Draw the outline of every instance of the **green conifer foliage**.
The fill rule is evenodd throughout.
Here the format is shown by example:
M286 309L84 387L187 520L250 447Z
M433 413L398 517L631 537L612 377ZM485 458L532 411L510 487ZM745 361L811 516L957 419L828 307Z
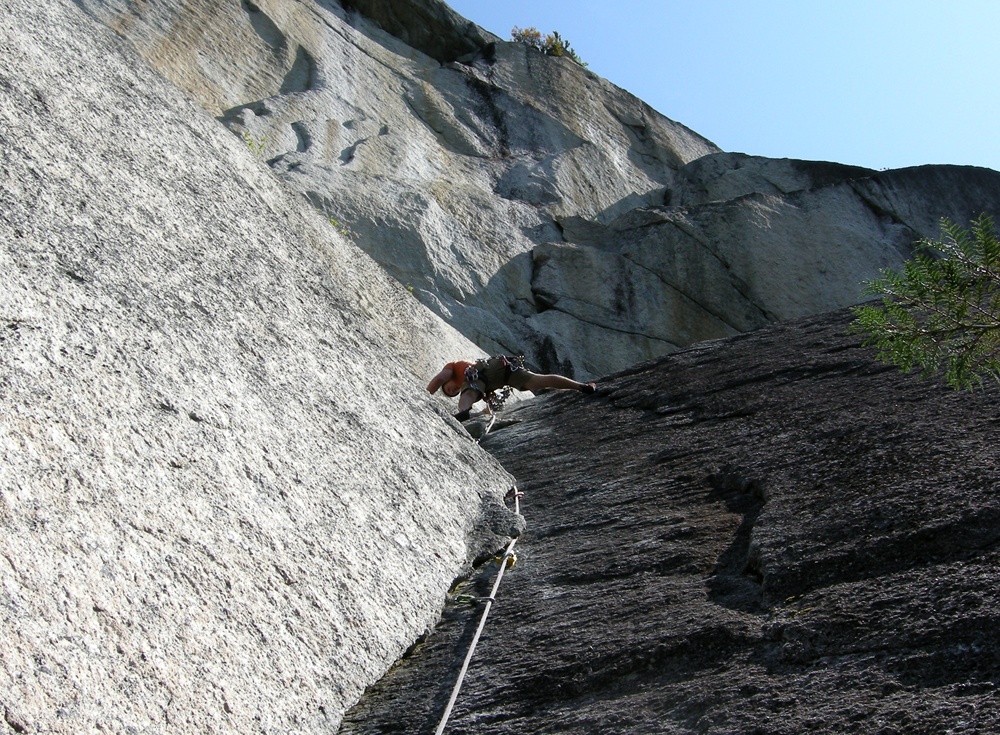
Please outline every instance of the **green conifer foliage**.
M555 31L543 37L540 31L533 27L523 28L515 26L511 32L511 41L525 44L537 49L550 56L565 56L580 65L586 67L587 63L583 62L567 40L561 37L559 33Z
M878 360L899 366L904 372L919 370L922 377L941 376L952 387L965 389L980 386L986 376L1000 380L1000 246L992 219L984 214L971 223L971 231L946 220L942 222L942 238L938 240L923 239L919 242L914 258L904 264L902 271L882 270L881 277L865 283L867 294L881 296L881 302L865 304L854 308L855 319L851 330L866 334L864 344L876 348Z

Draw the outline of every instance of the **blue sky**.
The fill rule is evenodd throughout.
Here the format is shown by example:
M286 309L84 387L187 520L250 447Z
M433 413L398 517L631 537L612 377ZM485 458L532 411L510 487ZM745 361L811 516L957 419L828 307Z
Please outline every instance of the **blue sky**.
M456 12L506 40L513 26L534 27L545 33L557 30L596 74L636 95L664 115L691 128L725 150L770 157L833 161L878 169L937 163L984 166L1000 171L1000 0L590 0L445 0Z

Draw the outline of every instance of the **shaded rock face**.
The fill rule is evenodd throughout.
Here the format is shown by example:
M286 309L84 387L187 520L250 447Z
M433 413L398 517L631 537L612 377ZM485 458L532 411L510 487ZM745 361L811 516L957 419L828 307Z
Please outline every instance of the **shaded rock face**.
M880 366L845 330L849 316L840 311L697 346L600 381L596 396L554 395L511 410L483 443L518 478L528 528L516 547L518 561L503 582L447 731L662 733L829 733L996 732L1000 724L997 698L1000 640L997 574L1000 508L995 444L1000 398L995 386L974 394L957 393ZM342 733L434 732L480 613L455 597L441 626L348 714ZM457 592L487 595L497 566L489 565Z
M455 61L462 57L478 54L485 46L502 40L465 20L446 5L436 0L345 0L342 4L345 9L355 10L365 17L374 21L387 33L402 40L410 46L442 63Z
M154 72L113 34L64 0L42 3L14 1L5 5L0 68L0 387L0 660L0 712L3 732L317 732L335 729L345 708L437 619L444 591L479 556L503 545L519 525L500 502L511 480L422 390L427 378L449 354L476 348L427 310L302 201L290 195L250 151Z
M938 235L941 216L963 223L984 211L1000 216L1000 173L946 166L882 172L828 163L765 159L729 153L570 61L496 39L434 0L372 0L244 3L78 0L83 7L130 39L153 65L257 149L284 181L349 230L353 239L429 307L487 352L523 352L534 367L592 378L697 342L855 303L880 268L899 266L918 238Z

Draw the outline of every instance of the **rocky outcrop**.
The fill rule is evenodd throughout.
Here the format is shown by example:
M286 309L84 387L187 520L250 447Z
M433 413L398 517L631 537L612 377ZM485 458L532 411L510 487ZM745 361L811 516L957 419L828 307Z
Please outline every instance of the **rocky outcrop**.
M541 732L662 733L867 733L996 732L1000 724L997 696L1000 642L997 573L1000 513L994 443L1000 396L994 384L975 394L958 393L880 365L846 330L850 316L839 311L700 345L602 380L595 396L557 395L513 408L483 443L517 477L528 527L515 548L519 562L507 572L449 722L448 732ZM488 595L497 566L490 564L457 590L442 625L348 714L341 733L431 733L440 719L481 612L462 597Z
M863 282L911 257L915 240L939 235L942 218L967 224L983 211L1000 214L1000 173L969 167L931 166L877 173L841 166L753 158L737 154L718 154L700 159L682 169L683 183L677 188L681 205L635 209L603 225L578 219L564 222L564 241L534 248L531 287L539 313L527 319L541 331L566 335L571 346L558 351L574 365L583 366L588 374L605 374L618 369L617 356L624 354L647 358L708 338L743 332L771 323L854 304L864 298Z
M535 367L592 378L702 340L855 303L880 268L898 266L918 238L937 235L941 216L963 223L982 212L1000 215L1000 173L939 166L883 173L829 163L764 159L728 153L571 61L498 40L435 0L292 3L282 0L226 5L210 2L79 0L83 7L131 39L152 64L261 152L281 178L350 231L352 238L427 306L488 352L524 352Z
M117 38L66 0L44 3L8 2L0 35L0 144L4 164L0 201L0 604L0 729L4 732L315 732L335 730L343 711L437 618L446 588L479 556L503 545L520 524L501 504L511 479L422 389L447 356L476 351L272 176L260 158L155 73Z

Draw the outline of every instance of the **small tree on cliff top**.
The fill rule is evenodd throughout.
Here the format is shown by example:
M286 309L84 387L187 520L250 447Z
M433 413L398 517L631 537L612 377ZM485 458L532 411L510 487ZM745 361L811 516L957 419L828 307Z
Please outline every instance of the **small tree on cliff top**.
M942 239L938 241L926 239L920 241L914 258L904 264L902 272L883 270L879 278L866 283L866 293L882 296L881 304L866 304L853 308L856 318L851 330L868 334L863 344L876 347L878 359L898 366L906 372L918 369L924 378L939 374L954 388L974 388L987 376L1000 380L1000 247L992 219L983 214L971 224L971 232L945 220L942 224Z
M515 26L510 33L512 41L522 43L533 47L550 56L565 56L580 65L586 67L587 65L571 47L569 41L561 37L559 33L555 31L543 37L540 31L533 27L521 28Z

